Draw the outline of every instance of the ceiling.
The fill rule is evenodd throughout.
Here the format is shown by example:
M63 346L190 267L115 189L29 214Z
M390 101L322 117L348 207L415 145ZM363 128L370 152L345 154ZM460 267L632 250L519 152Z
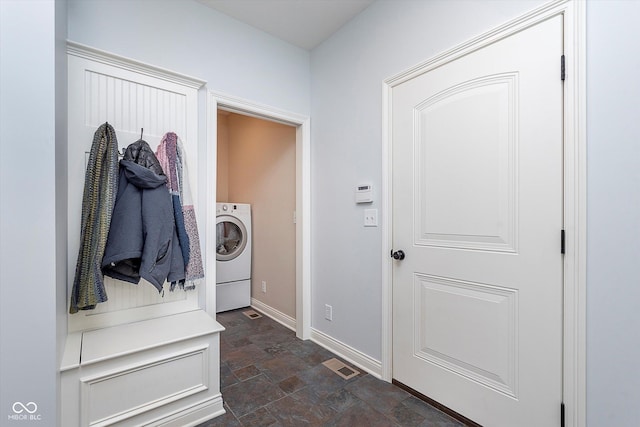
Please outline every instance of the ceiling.
M355 16L376 0L196 0L225 14L283 40L307 50L311 50L325 40Z

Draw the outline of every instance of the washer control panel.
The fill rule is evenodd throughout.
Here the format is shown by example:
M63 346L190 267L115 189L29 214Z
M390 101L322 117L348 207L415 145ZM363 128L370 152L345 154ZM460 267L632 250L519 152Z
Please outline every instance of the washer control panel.
M216 203L216 213L219 214L246 213L250 212L250 204L230 203Z

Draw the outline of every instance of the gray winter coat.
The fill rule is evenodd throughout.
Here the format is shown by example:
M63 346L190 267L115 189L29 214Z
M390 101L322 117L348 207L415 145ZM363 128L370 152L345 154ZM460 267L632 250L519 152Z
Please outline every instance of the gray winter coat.
M102 265L102 272L107 276L137 284L141 277L148 281L161 291L165 280L172 282L185 279L184 264L175 228L175 223L171 196L166 185L166 178L157 159L146 142L139 140L128 147L120 164L118 190Z

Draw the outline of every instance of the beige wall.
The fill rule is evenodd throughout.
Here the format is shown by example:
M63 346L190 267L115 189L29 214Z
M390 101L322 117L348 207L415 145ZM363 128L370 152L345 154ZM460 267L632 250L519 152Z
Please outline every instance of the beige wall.
M216 200L219 202L228 202L228 163L229 159L228 152L229 135L228 126L228 121L229 113L224 111L219 111L217 117L218 122L217 133L217 187Z
M252 269L252 297L295 319L295 225L293 221L296 198L295 190L296 178L295 172L296 160L295 144L296 132L294 127L231 113L221 119L219 113L218 139L218 200L239 203L250 203L252 207L252 226L253 246ZM261 289L261 281L267 281L267 292L263 293ZM221 163L226 156L226 168ZM227 140L220 144L220 137ZM226 192L227 200L221 198Z

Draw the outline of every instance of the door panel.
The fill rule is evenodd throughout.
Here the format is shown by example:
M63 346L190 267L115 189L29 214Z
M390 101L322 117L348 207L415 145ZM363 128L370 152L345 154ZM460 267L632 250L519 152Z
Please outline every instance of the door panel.
M402 249L407 257L393 265L393 378L485 426L550 426L558 423L562 389L562 307L563 261L559 246L563 214L563 160L562 83L558 75L562 50L562 16L556 16L393 87L392 97L393 213L393 249Z
M516 170L514 133L517 101L514 96L517 85L517 74L490 76L466 82L437 94L415 108L415 178L416 218L420 220L416 225L416 244L460 248L515 251L515 223L517 216L514 191ZM451 126L448 117L465 117L464 126ZM462 176L472 176L473 180L464 180ZM473 212L468 212L470 206L474 207Z
M477 283L459 281L446 278L416 274L414 279L415 293L415 312L419 317L415 322L415 334L414 341L417 345L413 353L418 357L508 395L516 397L517 350L516 346L517 292L512 289L489 286Z

